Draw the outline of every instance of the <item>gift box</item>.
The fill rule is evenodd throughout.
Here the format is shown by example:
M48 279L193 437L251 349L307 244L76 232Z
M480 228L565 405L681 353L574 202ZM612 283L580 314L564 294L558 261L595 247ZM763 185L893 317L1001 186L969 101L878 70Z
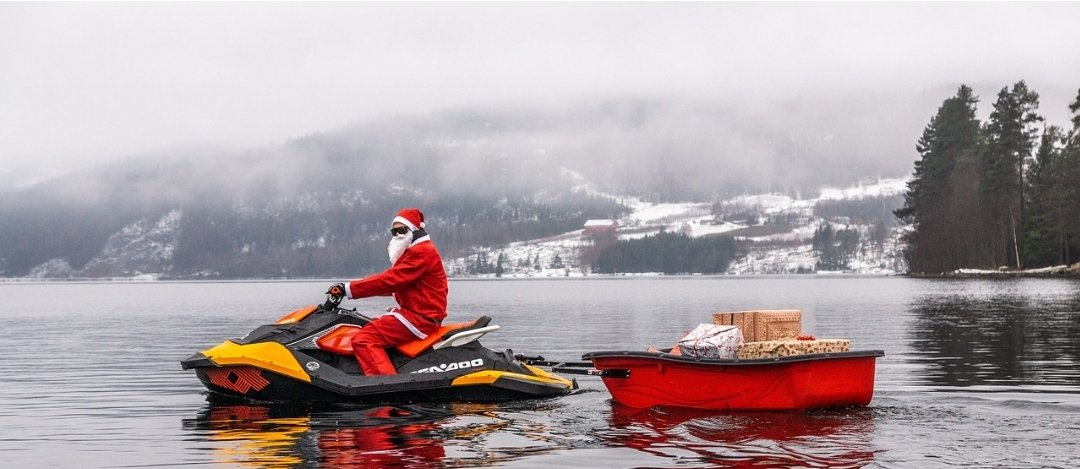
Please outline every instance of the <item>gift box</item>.
M820 353L847 352L851 350L849 339L822 339L808 340L784 339L767 341L745 342L737 349L737 357L741 359L750 359L773 358L787 356Z
M738 347L744 342L739 328L734 326L723 326L711 324L701 324L677 342L677 348L682 355L704 358L715 358L732 359L736 358Z
M719 325L735 325L741 329L744 342L751 342L775 340L798 336L801 332L801 310L757 310L759 311L719 312L713 314L713 323Z

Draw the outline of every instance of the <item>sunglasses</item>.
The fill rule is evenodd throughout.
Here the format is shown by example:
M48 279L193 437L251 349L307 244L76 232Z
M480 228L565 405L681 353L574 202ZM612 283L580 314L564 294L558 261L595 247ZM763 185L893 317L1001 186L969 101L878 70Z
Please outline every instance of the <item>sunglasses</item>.
M407 227L396 227L390 229L391 234L395 236L397 235L401 235L405 234L409 231Z

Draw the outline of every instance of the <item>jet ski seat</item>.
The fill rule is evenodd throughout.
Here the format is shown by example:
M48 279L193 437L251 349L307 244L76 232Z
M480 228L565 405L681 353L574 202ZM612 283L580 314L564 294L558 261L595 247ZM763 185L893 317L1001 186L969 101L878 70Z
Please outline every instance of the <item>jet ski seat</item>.
M411 358L415 357L429 348L440 349L449 346L456 346L471 342L490 331L497 330L499 326L489 326L491 318L487 316L483 316L471 322L454 323L442 325L436 332L429 334L427 338L414 341L396 347L398 351Z
M394 347L409 358L414 358L428 349L439 349L451 346L459 346L476 340L485 334L498 329L499 325L489 325L491 318L487 316L482 316L474 321L444 324L437 330L424 339L419 339ZM360 326L352 325L344 325L334 329L329 333L316 340L316 345L321 349L343 355L353 355L351 342L354 334L360 330Z

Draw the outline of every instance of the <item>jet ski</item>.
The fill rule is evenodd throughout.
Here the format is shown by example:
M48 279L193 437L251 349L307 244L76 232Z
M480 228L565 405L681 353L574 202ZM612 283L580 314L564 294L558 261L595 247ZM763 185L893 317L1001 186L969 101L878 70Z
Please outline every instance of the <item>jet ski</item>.
M339 306L341 298L329 297L324 304L297 309L271 324L259 326L242 338L228 340L180 361L183 370L193 370L213 396L236 398L251 401L342 401L372 403L390 403L436 401L488 402L561 396L577 388L577 383L531 365L528 358L516 355L510 350L496 351L483 347L477 339L499 328L486 315L468 322L446 324L426 338L386 350L397 371L394 375L365 376L352 353L351 337L373 318Z

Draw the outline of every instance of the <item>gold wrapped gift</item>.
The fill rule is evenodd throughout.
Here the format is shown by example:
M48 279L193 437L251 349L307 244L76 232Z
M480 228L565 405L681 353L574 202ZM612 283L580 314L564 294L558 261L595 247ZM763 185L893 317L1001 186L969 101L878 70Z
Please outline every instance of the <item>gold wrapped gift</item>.
M737 359L750 359L773 358L786 356L821 353L846 352L851 351L850 340L844 339L825 339L807 340L785 339L767 341L747 342L741 345L737 351Z
M722 312L713 313L713 323L719 325L734 325L740 327L745 342L767 341L798 336L801 332L801 310L760 310L756 311Z

